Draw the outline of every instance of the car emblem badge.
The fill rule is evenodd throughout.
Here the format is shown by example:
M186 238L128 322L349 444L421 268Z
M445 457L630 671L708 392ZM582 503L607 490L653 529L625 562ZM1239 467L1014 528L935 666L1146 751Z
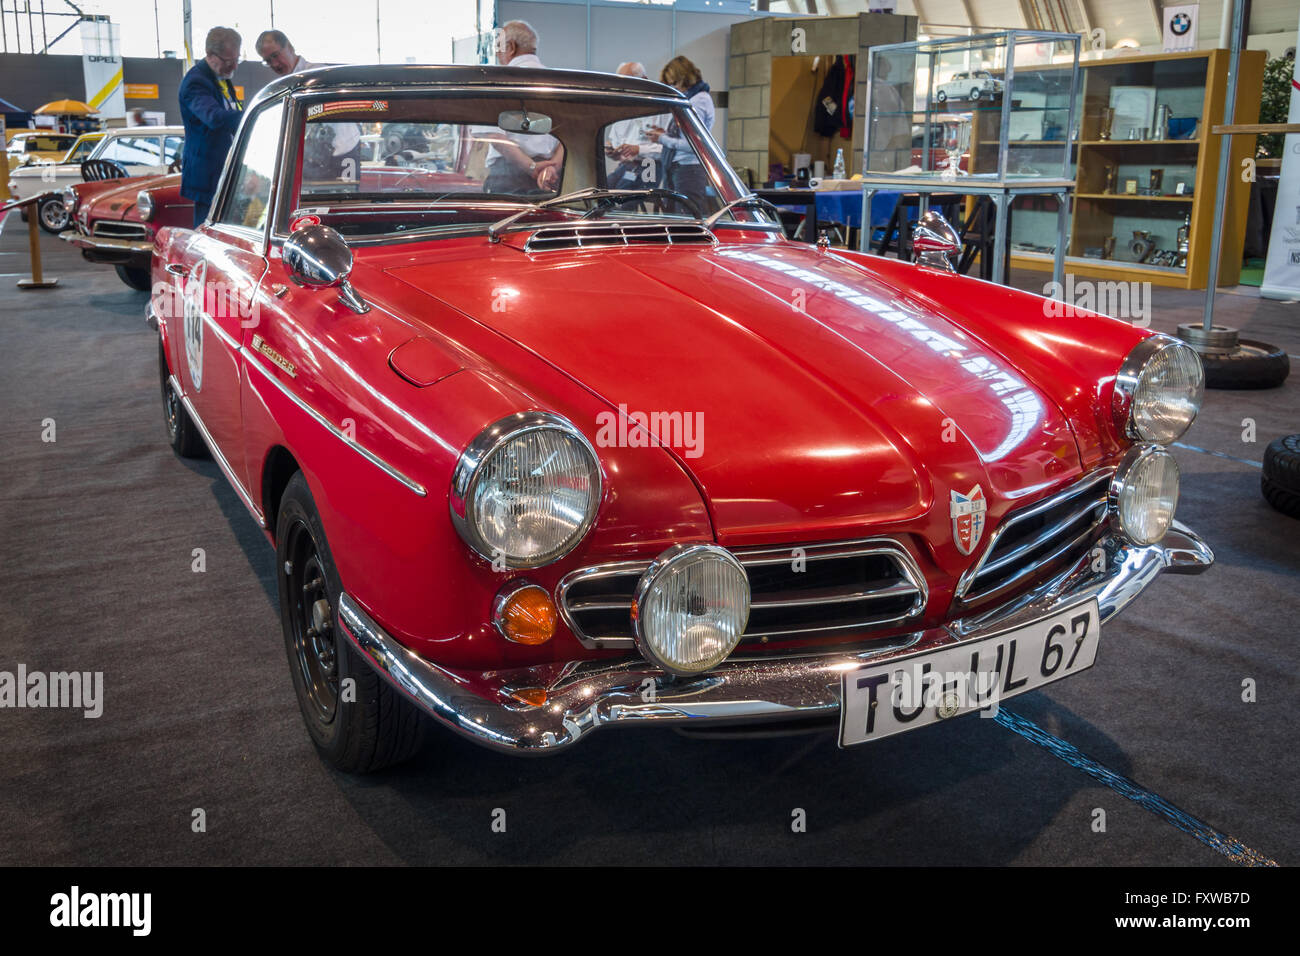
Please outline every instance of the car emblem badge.
M266 343L259 333L252 336L252 346L254 350L262 354L291 377L296 377L296 366L285 358L282 354Z
M954 542L962 556L971 554L980 541L984 527L987 505L981 488L978 484L964 495L955 491L950 491L950 512Z

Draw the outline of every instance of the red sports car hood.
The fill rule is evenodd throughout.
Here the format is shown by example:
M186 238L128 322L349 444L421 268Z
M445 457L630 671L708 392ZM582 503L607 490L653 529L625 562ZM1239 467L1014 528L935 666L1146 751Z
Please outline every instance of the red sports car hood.
M640 248L526 255L505 242L488 257L393 267L388 272L497 331L557 367L600 397L611 410L578 425L597 443L640 444L651 431L694 476L712 510L720 540L734 545L798 531L812 538L876 530L881 524L911 523L940 503L946 520L949 492L967 493L980 484L993 516L1019 497L1080 472L1078 451L1063 413L1004 358L980 345L953 320L938 314L850 262L789 243L729 243L711 248Z
M139 192L143 189L174 185L179 183L180 174L171 174L160 176L159 175L138 176L112 181L119 184L95 194L92 200L96 219L122 219L127 217L135 207Z

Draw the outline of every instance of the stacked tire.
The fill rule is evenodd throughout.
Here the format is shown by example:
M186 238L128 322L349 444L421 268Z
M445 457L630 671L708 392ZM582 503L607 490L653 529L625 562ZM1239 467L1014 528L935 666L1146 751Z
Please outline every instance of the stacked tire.
M1264 497L1273 508L1293 518L1300 518L1300 433L1277 439L1269 444L1264 452L1261 488Z

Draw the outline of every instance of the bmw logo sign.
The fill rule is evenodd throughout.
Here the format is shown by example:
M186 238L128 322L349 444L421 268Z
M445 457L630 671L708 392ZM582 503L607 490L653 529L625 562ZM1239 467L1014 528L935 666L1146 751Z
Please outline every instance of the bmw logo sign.
M1180 36L1186 34L1191 27L1191 18L1188 14L1180 12L1176 14L1171 18L1170 27L1174 34Z

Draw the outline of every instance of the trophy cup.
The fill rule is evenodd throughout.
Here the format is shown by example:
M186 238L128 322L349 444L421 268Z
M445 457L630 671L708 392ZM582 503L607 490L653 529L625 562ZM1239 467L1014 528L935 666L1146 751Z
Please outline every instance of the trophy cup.
M948 164L941 174L942 179L952 180L963 174L960 168L961 156L969 150L971 130L971 114L955 114L943 121L944 148L947 154Z
M1115 194L1118 177L1118 164L1107 165L1106 174L1106 181L1104 193L1108 194Z
M1183 224L1177 229L1177 256L1174 264L1179 268L1186 268L1189 247L1190 225L1190 213L1188 213Z
M1109 141L1112 137L1112 131L1115 112L1113 108L1104 108L1101 114L1098 138L1103 141Z

